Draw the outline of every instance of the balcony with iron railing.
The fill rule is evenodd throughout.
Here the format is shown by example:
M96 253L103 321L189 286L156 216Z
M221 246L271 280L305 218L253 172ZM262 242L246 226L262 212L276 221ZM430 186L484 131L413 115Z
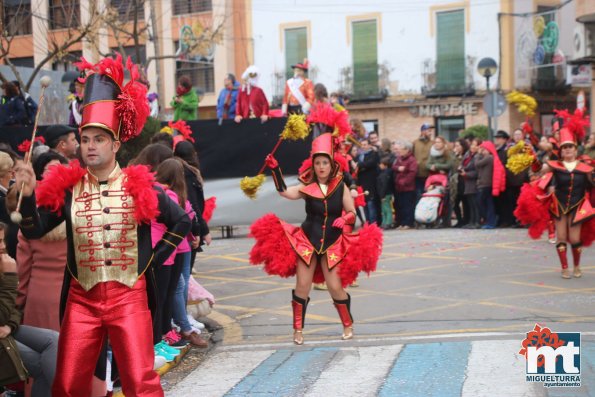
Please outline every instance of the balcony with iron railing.
M567 91L569 87L566 80L567 74L567 65L565 61L557 64L543 65L535 66L531 72L531 87L533 91L548 93L563 93Z
M428 59L423 62L422 67L423 86L421 88L421 93L427 97L458 96L465 96L474 95L475 91L473 75L474 69L472 62L465 58L455 57L457 58L447 58L438 60Z

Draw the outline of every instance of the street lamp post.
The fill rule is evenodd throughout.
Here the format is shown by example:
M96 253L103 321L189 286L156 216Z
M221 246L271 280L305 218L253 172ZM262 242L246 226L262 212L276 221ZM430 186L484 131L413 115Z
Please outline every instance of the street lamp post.
M484 58L479 61L477 68L479 74L486 78L487 95L491 95L491 109L484 109L488 114L488 134L490 141L493 136L492 119L491 115L495 115L496 111L496 102L495 92L490 92L490 79L497 72L498 66L495 60L491 58Z

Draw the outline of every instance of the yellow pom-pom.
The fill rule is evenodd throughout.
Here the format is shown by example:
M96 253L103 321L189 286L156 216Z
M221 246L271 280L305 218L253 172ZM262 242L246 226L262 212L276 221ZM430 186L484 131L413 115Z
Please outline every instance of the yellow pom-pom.
M281 134L281 138L284 140L291 140L296 141L300 139L304 139L308 136L309 132L309 126L306 122L306 115L291 114L288 118L284 129Z
M170 135L173 135L173 131L171 127L167 126L163 127L160 131L160 133L166 133Z
M511 147L507 150L507 154L509 158L514 155L522 153L526 152L525 151L524 146L525 148L525 144L523 140L520 141Z
M532 97L528 95L521 93L517 91L513 91L506 96L509 103L516 105L518 111L528 117L533 117L537 108L537 101Z
M517 154L511 157L507 161L506 168L510 170L515 175L519 174L531 166L534 161L534 157L526 153L521 154Z
M254 177L245 177L241 180L240 185L241 190L243 191L245 195L251 199L255 199L258 190L265 180L265 174L260 174Z

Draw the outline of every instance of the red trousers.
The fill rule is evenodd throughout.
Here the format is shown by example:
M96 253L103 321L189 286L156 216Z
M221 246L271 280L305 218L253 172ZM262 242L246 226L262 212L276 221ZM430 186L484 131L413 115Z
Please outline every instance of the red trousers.
M91 393L92 379L104 338L108 337L119 369L123 392L128 397L152 396L160 397L164 395L158 374L153 370L154 354L152 339L152 321L148 306L145 278L141 277L132 289L117 282L104 282L96 285L89 291L84 291L75 279L71 283L66 309L60 332L56 373L52 391L52 396L69 397L88 397Z

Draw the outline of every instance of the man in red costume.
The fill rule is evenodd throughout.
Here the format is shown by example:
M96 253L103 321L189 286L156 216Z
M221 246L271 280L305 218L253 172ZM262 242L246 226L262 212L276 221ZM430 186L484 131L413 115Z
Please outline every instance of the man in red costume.
M158 374L153 370L154 358L150 307L155 307L154 266L159 266L173 251L190 229L191 223L185 212L154 184L153 177L145 166L136 166L120 169L115 157L122 143L139 134L149 113L145 87L138 82L138 68L128 60L127 65L132 80L123 87L124 70L120 54L115 59L107 58L95 65L82 61L78 68L92 71L86 81L81 127L81 155L88 168L82 168L76 161L67 166L55 166L37 188L34 174L30 165L21 165L17 170L17 184L23 196L21 230L28 239L39 238L61 222L67 221L68 257L61 304L62 320L56 374L52 392L53 396L90 396L91 381L103 342L108 338L119 368L123 391L128 396L164 396ZM169 227L163 238L153 249L151 244L150 223L153 219Z
M288 114L309 114L310 109L315 99L314 89L312 81L306 78L305 75L309 68L309 62L305 59L303 63L292 65L294 72L294 77L287 80L283 97L282 112L284 116Z
M259 72L256 66L252 65L246 69L242 76L244 83L238 95L235 120L236 123L240 123L243 119L250 118L260 118L263 123L268 121L269 105L263 90L258 85Z

